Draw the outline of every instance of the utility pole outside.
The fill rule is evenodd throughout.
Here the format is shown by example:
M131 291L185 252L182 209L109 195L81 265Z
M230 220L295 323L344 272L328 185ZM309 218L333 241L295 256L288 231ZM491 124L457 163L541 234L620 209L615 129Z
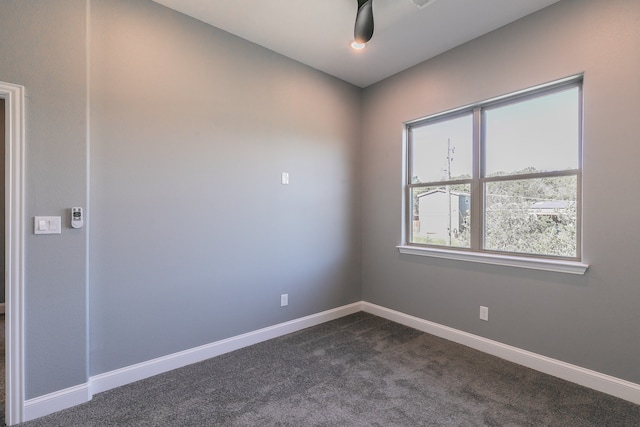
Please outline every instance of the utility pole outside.
M452 232L452 209L451 192L451 188L448 183L446 186L446 191L448 202L448 225L447 240L446 242L447 246L451 246ZM453 160L453 154L455 151L455 147L451 148L451 141L448 137L447 160L447 181L451 181L451 164Z

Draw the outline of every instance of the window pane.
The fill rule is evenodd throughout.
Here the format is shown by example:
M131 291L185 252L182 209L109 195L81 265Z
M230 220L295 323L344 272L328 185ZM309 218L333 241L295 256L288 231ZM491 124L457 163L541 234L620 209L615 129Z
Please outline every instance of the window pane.
M484 246L487 250L568 257L576 257L577 215L576 201L577 187L577 176L551 177L522 180L491 182L485 184L485 223Z
M579 89L575 87L562 91L499 107L487 109L484 113L485 137L485 176L498 176L532 172L572 170L578 168L579 126Z
M415 243L459 247L470 247L470 184L460 184L460 185L412 188L412 225L411 242Z
M410 128L411 154L411 183L421 183L470 178L472 173L473 116L469 114L464 116Z

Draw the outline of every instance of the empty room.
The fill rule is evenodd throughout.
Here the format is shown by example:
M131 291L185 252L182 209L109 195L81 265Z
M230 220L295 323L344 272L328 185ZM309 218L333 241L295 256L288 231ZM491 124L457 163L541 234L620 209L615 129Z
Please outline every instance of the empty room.
M243 2L224 0L0 0L0 94L4 148L5 386L4 418L7 425L399 425L638 425L640 421L640 223L637 219L640 147L636 129L640 116L640 2L633 0L351 0Z

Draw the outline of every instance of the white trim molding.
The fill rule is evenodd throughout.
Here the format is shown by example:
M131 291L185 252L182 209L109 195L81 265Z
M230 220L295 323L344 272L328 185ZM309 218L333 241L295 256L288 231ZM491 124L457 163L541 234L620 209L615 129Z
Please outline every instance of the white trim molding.
M32 420L91 400L93 395L140 380L214 357L274 338L278 337L362 311L362 302L358 302L275 325L251 332L154 359L105 373L90 377L88 383L76 386L31 399L25 403L24 414L24 421Z
M24 329L23 312L24 290L24 241L25 237L24 208L24 163L25 141L25 88L21 86L0 82L0 98L5 99L5 231L5 268L6 336L5 340L6 348L6 390L5 421L9 426L23 421L24 394L24 366L23 333Z
M25 401L24 414L24 422L29 421L78 405L88 402L92 398L89 394L89 388L87 384L83 384L72 387Z
M416 329L478 350L526 367L629 401L636 404L640 404L640 384L634 383L571 364L465 332L367 302L363 302L363 311Z
M271 339L330 321L361 311L361 303L359 302L304 317L233 337L158 358L91 377L89 381L91 395L159 374L214 357Z
M484 352L538 371L635 403L640 405L640 385L524 350L412 316L377 305L362 301L293 320L201 346L94 376L87 383L28 400L25 405L25 421L44 416L89 401L95 394L214 357L352 314L363 311Z
M584 275L589 265L580 262L528 257L523 257L465 251L459 251L444 249L401 245L396 247L400 253L405 254L472 262L488 264L531 269L573 274Z

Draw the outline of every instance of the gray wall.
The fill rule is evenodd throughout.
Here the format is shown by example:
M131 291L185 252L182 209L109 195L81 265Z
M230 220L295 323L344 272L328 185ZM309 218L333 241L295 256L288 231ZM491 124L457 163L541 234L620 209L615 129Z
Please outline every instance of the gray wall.
M89 21L86 0L15 1L0 1L0 80L26 86L26 262L25 305L26 399L85 383L92 375L360 300L361 296L360 229L360 192L361 90L149 1L92 1ZM33 236L31 226L34 215L61 215L64 223L62 235ZM68 228L70 206L87 206L87 226L79 231ZM284 309L279 306L280 293L289 293L290 305ZM280 172L291 173L291 185L280 186ZM93 27L91 39L87 39L88 22ZM87 110L92 120L88 139ZM86 167L90 147L91 173Z
M361 296L360 229L360 184L361 90L222 31L148 1L93 1L91 7L91 108L90 375L94 375L360 300ZM291 185L280 185L280 172L290 172ZM289 293L289 307L280 308L280 293Z
M86 229L72 230L68 227L71 206L85 206L87 189L86 108L85 0L41 1L2 0L0 4L0 81L23 85L26 89L26 220L27 228L25 258L25 347L26 397L30 398L86 382L87 378L86 277ZM35 236L32 232L34 215L54 215L63 217L63 233L58 235Z
M488 338L634 382L640 382L640 333L638 241L640 237L640 224L635 217L640 208L636 185L640 180L640 168L636 167L640 154L636 128L640 111L640 20L640 2L633 0L600 1L592 0L566 0L366 89L363 102L363 292L364 300ZM584 71L584 195L583 260L592 265L585 276L576 276L401 255L394 247L401 242L402 202L402 136L403 122L557 79ZM489 306L490 322L479 321L479 305Z

